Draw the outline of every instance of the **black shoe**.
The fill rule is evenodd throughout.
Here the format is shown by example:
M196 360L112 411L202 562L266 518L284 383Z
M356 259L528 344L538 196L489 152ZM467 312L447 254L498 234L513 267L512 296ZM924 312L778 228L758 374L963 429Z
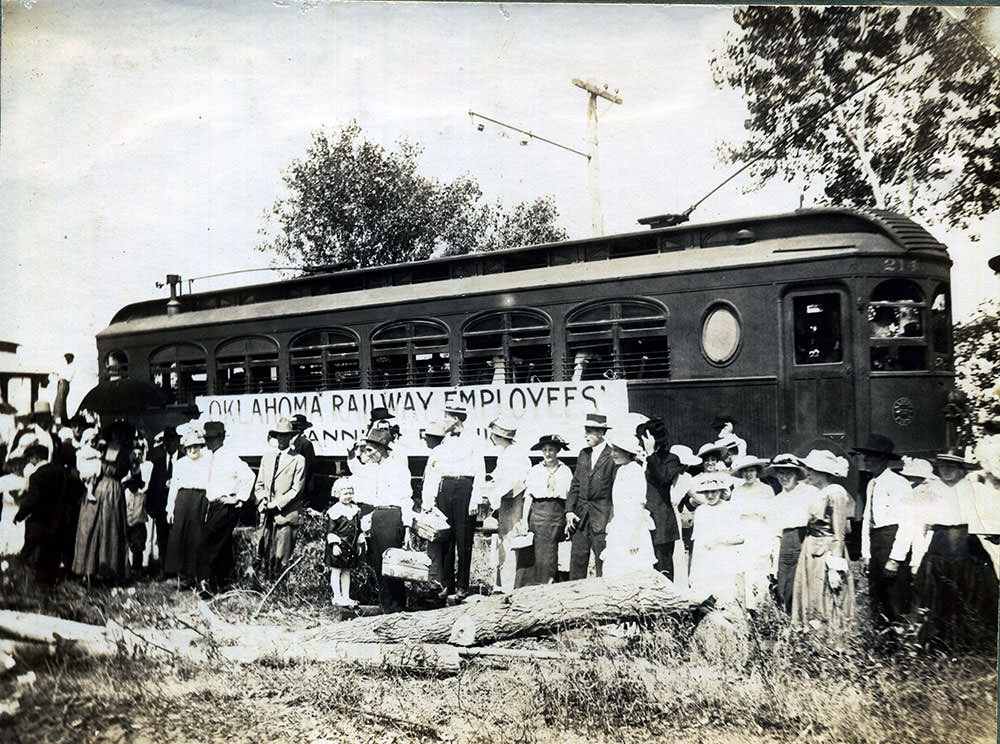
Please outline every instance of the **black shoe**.
M449 589L448 587L444 587L437 593L437 597L443 600L448 598L448 597L453 595L453 590Z

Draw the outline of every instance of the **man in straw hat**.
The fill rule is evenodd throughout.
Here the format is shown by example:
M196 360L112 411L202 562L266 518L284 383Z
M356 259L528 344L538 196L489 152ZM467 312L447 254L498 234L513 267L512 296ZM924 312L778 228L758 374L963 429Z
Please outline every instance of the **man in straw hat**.
M490 474L484 476L480 491L484 498L488 500L492 511L497 513L497 531L492 537L491 557L494 569L494 591L509 592L513 590L516 574L516 562L506 558L512 556L508 542L521 516L526 475L531 466L530 458L520 447L516 446L516 427L513 421L500 417L492 421L488 428L490 440L497 449L496 466Z
M267 449L262 458L254 491L258 509L261 515L262 534L259 545L263 558L268 566L279 572L287 563L294 549L295 528L300 520L300 511L302 507L305 472L305 461L303 457L290 451L290 444L297 433L287 418L280 418L268 436L276 441L276 448Z
M596 413L587 413L584 423L584 432L587 445L579 453L566 504L566 533L572 539L569 578L573 580L587 577L591 553L594 557L596 576L602 576L603 565L600 557L606 546L606 529L611 513L612 502L611 493L616 467L604 438L609 428L606 416Z
M442 584L441 595L458 602L468 595L476 516L481 498L477 488L484 480L484 458L474 436L463 434L464 426L468 413L466 407L460 404L447 404L444 409L445 440L433 450L425 468L421 505L425 510L435 505L447 518L451 529L446 540L434 544L434 550L441 552Z
M861 557L869 572L869 595L873 620L877 626L900 621L909 610L911 601L911 573L908 561L911 517L914 507L912 488L907 480L889 467L891 463L900 461L893 441L884 435L871 434L863 447L857 447L851 452L862 455L864 468L873 475L867 485L861 536Z

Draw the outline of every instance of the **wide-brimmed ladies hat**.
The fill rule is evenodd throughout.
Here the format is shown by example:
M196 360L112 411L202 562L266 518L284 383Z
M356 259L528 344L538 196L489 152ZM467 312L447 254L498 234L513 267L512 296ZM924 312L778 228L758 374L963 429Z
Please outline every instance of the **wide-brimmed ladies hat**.
M904 456L902 458L903 466L899 473L901 475L908 478L923 480L934 479L938 477L934 474L932 465L928 460Z
M934 458L937 462L944 464L949 464L965 468L971 470L979 468L979 464L974 461L968 460L957 453L937 453Z
M185 447L196 446L204 446L206 441L204 432L200 427L188 426L182 437L180 444Z
M718 490L728 492L730 487L730 481L727 477L714 473L703 473L694 477L691 490L697 493L701 493Z
M781 453L773 457L769 464L768 469L772 471L785 470L793 470L797 471L801 474L803 471L803 465L801 460L793 454L789 453Z
M845 458L837 456L832 452L828 450L814 450L809 451L809 454L801 461L806 468L838 477L846 477L849 470L849 463Z
M678 444L670 447L669 452L677 457L682 465L686 467L693 467L702 464L702 458L695 455L690 447Z
M864 446L855 447L851 452L866 455L882 457L889 459L898 459L901 457L895 451L895 445L892 439L886 436L878 434L871 434L868 438Z
M547 434L540 437L539 441L530 448L533 450L540 450L546 445L550 445L555 446L559 451L568 449L568 445L565 439L561 436L557 434Z
M295 434L296 430L292 426L290 422L286 417L281 417L269 432L270 436L288 435Z
M614 447L635 456L644 450L637 437L625 430L617 429L613 429L607 434L606 441Z
M724 457L728 451L728 447L724 444L720 444L719 442L710 442L701 446L697 454L702 459L709 454L716 454L720 459Z
M734 458L730 466L730 472L736 474L745 469L752 467L758 468L761 472L769 464L768 460L759 458L751 455L743 455Z
M491 421L488 428L493 435L506 439L512 442L515 441L517 430L513 422L499 416L498 418Z

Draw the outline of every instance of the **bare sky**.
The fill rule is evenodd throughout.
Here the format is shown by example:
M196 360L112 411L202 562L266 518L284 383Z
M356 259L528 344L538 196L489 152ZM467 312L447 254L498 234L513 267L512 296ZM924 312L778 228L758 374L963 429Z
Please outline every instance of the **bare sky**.
M4 265L0 310L0 339L24 343L23 355L53 367L65 350L77 353L83 372L96 370L95 335L125 303L165 294L153 285L169 272L189 277L267 265L268 257L253 250L264 215L281 191L281 172L309 143L311 130L356 119L367 135L389 147L402 136L426 146L420 161L423 174L448 181L469 172L488 196L509 205L545 194L555 197L563 224L574 238L590 234L586 160L535 140L523 147L518 136L489 125L479 133L468 115L469 108L583 151L587 94L570 84L573 77L589 78L618 90L624 105L601 104L600 130L601 182L606 233L634 230L637 217L685 209L732 171L715 162L718 141L741 139L744 110L738 94L713 87L708 61L732 23L730 7L582 5L241 2L3 0L0 118L0 241ZM957 317L1000 289L984 260L997 251L998 221L993 219L979 245L931 227L956 256L955 304ZM696 221L791 210L798 206L800 188L782 183L745 196L736 181L704 204L692 216ZM265 280L266 273L239 276L239 283ZM195 290L219 285L196 281Z

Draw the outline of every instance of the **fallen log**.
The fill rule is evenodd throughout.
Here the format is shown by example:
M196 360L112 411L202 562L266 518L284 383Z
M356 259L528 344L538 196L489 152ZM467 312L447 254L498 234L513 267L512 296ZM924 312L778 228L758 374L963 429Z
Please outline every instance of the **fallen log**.
M328 642L298 642L294 637L290 639L286 636L271 643L256 639L233 646L221 647L218 652L226 659L242 663L252 663L264 658L279 658L284 661L321 662L345 662L373 668L387 668L395 670L426 673L445 676L457 674L460 670L461 660L458 647L441 644L391 644Z
M393 614L347 621L304 632L309 640L391 643L450 643L462 646L485 645L504 639L543 634L583 625L621 622L642 617L689 613L701 607L706 599L681 590L659 573L648 571L611 578L596 578L520 588L507 595L483 597L452 607L419 612Z

